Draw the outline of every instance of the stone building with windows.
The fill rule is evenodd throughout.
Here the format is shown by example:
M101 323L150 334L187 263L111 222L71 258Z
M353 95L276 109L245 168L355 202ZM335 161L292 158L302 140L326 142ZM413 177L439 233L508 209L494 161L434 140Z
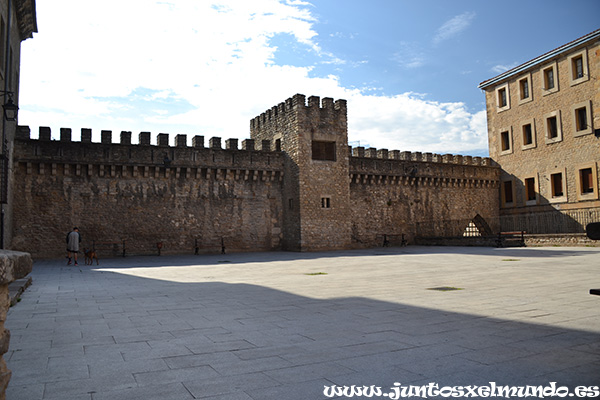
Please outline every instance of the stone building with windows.
M21 42L32 37L37 30L37 22L35 4L35 0L0 0L0 93L3 109L9 104L15 106L19 104L19 87ZM1 133L0 146L0 205L1 209L0 218L0 248L6 248L10 244L13 220L12 201L12 188L9 182L13 180L11 165L13 157L11 150L11 145L15 135L17 125L15 121L17 108L15 108L14 117L3 116L0 126Z
M10 240L10 235L13 225L13 194L10 182L14 180L14 175L11 167L13 158L13 142L16 130L16 122L18 108L21 42L32 37L33 33L37 31L35 0L0 0L0 95L2 99L0 131L0 249L5 249ZM4 325L10 304L9 289L9 284L15 280L23 278L32 270L32 262L30 254L1 250L0 265L0 399L5 399L5 391L11 377L11 373L2 356L9 350L10 334Z
M600 29L584 36L481 83L479 87L485 91L486 98L490 157L501 167L500 190L500 212L503 229L521 229L531 233L550 233L555 229L569 230L559 225L580 224L599 221L600 215L599 187L600 139Z

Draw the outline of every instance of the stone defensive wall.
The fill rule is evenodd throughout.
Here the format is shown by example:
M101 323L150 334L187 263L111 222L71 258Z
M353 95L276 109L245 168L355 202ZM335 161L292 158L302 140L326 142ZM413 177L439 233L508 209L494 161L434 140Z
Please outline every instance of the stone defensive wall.
M112 131L100 131L100 142L92 142L92 130L82 128L80 141L73 141L71 129L61 128L59 140L52 140L50 128L40 127L39 138L33 139L29 126L19 126L13 148L12 196L14 226L12 232L11 249L30 253L34 257L64 257L66 250L65 236L75 226L79 227L83 237L82 248L95 248L101 257L142 254L197 253L241 251L300 250L381 246L386 241L391 245L414 242L420 236L448 236L445 224L458 222L458 236L471 220L484 221L497 233L500 169L487 158L347 147L346 101L323 98L296 95L250 121L251 140L227 139L224 149L221 138L192 137L190 146L186 135L177 135L157 134L155 144L151 144L151 132L140 132L137 144L132 143L132 132L121 131L119 143L113 143ZM322 159L314 159L315 142L336 145L323 148ZM324 209L323 197L329 198Z
M352 240L364 247L381 246L385 240L391 245L414 242L420 236L432 237L439 236L461 236L469 223L478 215L486 221L492 232L498 232L499 186L500 169L488 158L447 154L441 155L437 154L357 147L352 149L349 166L352 220Z
M347 123L347 108L346 101L314 96L307 97L301 94L297 94L253 119L250 123L251 137L257 140L272 140L286 155L283 195L286 202L286 211L284 217L284 248L292 250L325 250L349 248L353 245L350 240L348 203L349 199ZM321 203L323 197L330 198L331 206L324 210Z
M156 254L159 250L165 253L213 252L223 250L270 250L279 248L281 237L281 183L283 179L282 152L271 150L271 143L267 141L244 140L239 150L237 139L225 140L226 148L222 149L221 138L211 138L205 147L204 136L194 136L189 147L186 135L176 135L173 146L169 146L169 134L158 134L156 145L150 145L150 132L140 132L138 144L131 144L131 132L121 132L120 143L112 143L112 131L101 131L101 143L91 142L91 129L82 129L80 142L72 142L70 129L60 129L60 140L51 140L50 128L42 127L38 139L31 139L29 126L20 126L14 144L14 216L15 224L11 249L30 252L35 257L53 257L65 255L65 235L75 226L79 227L83 238L82 247L90 248L94 245L103 256L121 254L124 246L126 254Z

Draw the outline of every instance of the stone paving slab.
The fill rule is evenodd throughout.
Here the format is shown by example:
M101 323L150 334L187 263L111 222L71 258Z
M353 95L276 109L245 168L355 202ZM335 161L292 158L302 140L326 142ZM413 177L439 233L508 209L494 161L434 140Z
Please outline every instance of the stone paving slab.
M102 260L99 266L66 267L62 260L43 260L34 262L33 283L9 311L6 327L11 330L11 345L5 356L13 377L7 391L8 400L203 399L324 399L324 385L377 385L387 390L396 382L407 384L469 385L495 383L506 385L534 385L552 382L567 386L600 385L600 298L589 295L589 289L600 285L600 248L511 248L409 247L321 253L259 253L189 256L134 257ZM445 291L429 290L438 287L453 287L461 290Z

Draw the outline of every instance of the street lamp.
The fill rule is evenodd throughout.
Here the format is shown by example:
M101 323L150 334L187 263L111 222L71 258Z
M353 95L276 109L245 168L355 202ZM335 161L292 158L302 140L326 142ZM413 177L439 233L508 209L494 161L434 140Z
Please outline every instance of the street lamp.
M7 102L3 105L4 115L5 120L10 121L16 121L18 113L19 107L13 102L12 95L9 94L9 98Z
M17 121L18 107L13 101L12 97L14 93L10 91L0 91L4 98L8 95L8 99L3 106L2 131L2 149L0 153L0 249L5 249L5 210L4 205L8 203L8 190L9 168L9 154L6 131L6 121Z

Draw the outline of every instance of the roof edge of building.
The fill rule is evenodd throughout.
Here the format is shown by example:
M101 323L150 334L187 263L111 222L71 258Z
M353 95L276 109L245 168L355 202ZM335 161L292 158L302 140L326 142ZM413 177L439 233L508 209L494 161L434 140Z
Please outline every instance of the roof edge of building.
M559 47L533 59L509 70L504 72L497 76L484 81L479 84L477 88L484 89L532 67L547 61L561 54L579 46L589 41L600 38L600 29L598 29L581 37Z

